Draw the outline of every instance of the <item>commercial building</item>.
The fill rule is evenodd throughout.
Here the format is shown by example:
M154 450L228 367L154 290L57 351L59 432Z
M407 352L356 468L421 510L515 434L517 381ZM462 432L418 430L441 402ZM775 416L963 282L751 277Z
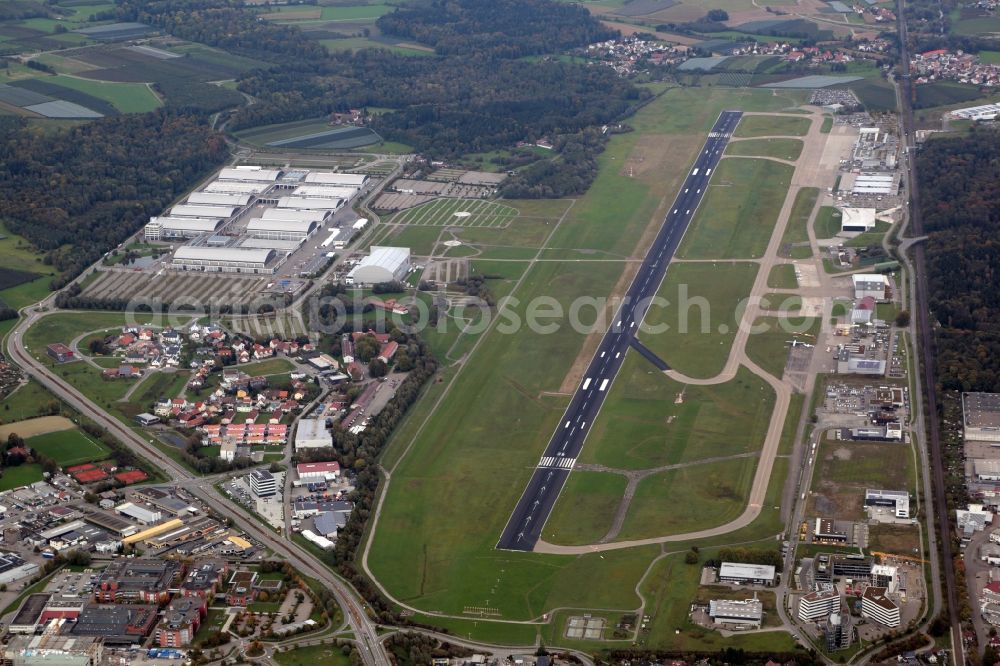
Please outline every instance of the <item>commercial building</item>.
M156 627L154 640L158 646L167 648L174 647L184 647L190 645L203 619L207 613L204 599L197 597L176 597L168 604L161 621Z
M723 562L719 569L719 582L772 586L776 583L775 566L740 563L733 563Z
M84 607L69 632L74 636L102 637L107 645L130 645L140 643L150 634L158 618L158 609L156 605L148 604L116 604L106 605L90 604Z
M277 483L273 474L266 470L255 469L251 472L249 480L251 489L256 496L261 497L268 497L277 494Z
M348 284L375 284L402 280L410 270L410 248L379 246L372 246L370 254L349 272L347 279Z
M74 352L67 345L60 343L53 343L46 346L47 355L58 363L62 363L74 360L75 356Z
M865 296L864 298L860 299L854 307L851 314L851 323L857 325L863 325L873 323L875 315L875 309L876 303L875 299L869 296Z
M866 507L888 507L892 509L896 518L905 519L909 518L909 508L910 500L908 491L881 490L866 489L864 503Z
M280 198L277 203L277 208L282 209L313 210L335 211L341 208L344 204L346 200L338 198L317 198L289 196Z
M242 182L234 181L216 180L206 185L201 192L212 193L247 194L258 195L267 192L273 185L268 182Z
M877 587L886 589L888 594L893 594L897 592L900 584L900 579L898 567L890 565L874 564L871 569L871 585Z
M862 596L861 615L890 628L898 627L900 623L900 610L898 605L887 596L887 589L869 585L865 590Z
M977 441L995 443L1000 446L1000 393L962 393L964 439L968 441Z
M144 235L146 240L159 241L179 240L192 238L205 234L211 234L217 232L223 224L222 218L202 217L182 217L163 216L159 217L151 217L149 223L144 226Z
M850 616L838 612L830 615L825 632L825 637L827 650L831 652L849 648L853 642L853 636L854 630Z
M836 544L847 543L848 539L847 533L837 525L837 523L831 520L822 518L816 518L814 524L813 535L815 541L826 543L834 543Z
M230 247L219 248L199 246L186 246L177 249L171 264L172 268L186 270L197 270L209 272L224 272L258 274L274 274L277 262L277 254L273 249Z
M304 183L311 184L361 188L368 182L368 176L364 174L341 173L331 172L314 171L307 174L304 179Z
M268 169L258 166L253 166L245 165L222 169L217 177L217 180L224 181L249 182L256 183L273 183L277 181L281 175L281 171L276 169Z
M251 237L259 239L296 241L304 240L313 234L317 228L316 221L300 220L266 220L262 218L257 218L250 221L247 226L247 232Z
M212 559L199 562L191 567L187 573L185 579L180 586L180 595L191 597L199 597L210 602L214 599L215 594L220 588L228 572L228 565L225 560L217 559Z
M31 562L27 562L17 555L9 552L2 552L0 555L0 583L5 585L17 581L27 580L39 571L39 567L37 563Z
M755 598L746 600L709 600L709 615L717 625L739 628L760 628L763 618L763 607L761 601Z
M327 427L325 418L301 418L297 421L295 430L294 445L296 450L311 448L332 447L332 437Z
M118 514L128 517L144 525L149 525L162 520L163 514L160 512L136 505L130 502L126 502L116 507L115 510Z
M3 660L13 666L97 666L102 662L104 643L101 637L79 637L62 635L55 633L48 633L38 636L17 636L2 648Z
M852 276L855 299L859 300L870 297L879 302L887 300L888 283L888 279L885 275L877 274L856 274Z
M799 619L806 622L815 622L827 617L832 613L839 611L841 605L840 596L836 589L832 588L810 592L799 598L798 615Z
M975 476L978 481L993 482L1000 481L1000 459L977 459L973 461L973 468Z
M1000 103L993 103L989 104L962 108L951 111L946 115L952 118L977 121L986 121L995 120L1000 113Z
M239 211L239 207L218 205L196 205L180 204L170 209L168 216L174 218L194 218L198 219L213 218L230 219Z
M301 463L296 466L296 471L300 481L309 483L333 481L340 477L340 466L338 462L334 461L329 462Z
M303 185L296 188L291 192L291 196L305 198L319 198L348 200L353 197L358 193L358 188L354 187L315 185Z
M181 565L175 560L136 559L132 560L113 560L98 576L94 591L95 599L100 602L115 603L134 601L140 601L146 603L163 603L168 600L170 591L181 572Z
M841 233L861 233L869 231L876 226L876 209L870 208L845 207L841 209Z
M249 205L254 198L252 194L240 193L193 192L187 198L186 203L190 205L198 205L221 206L241 207Z

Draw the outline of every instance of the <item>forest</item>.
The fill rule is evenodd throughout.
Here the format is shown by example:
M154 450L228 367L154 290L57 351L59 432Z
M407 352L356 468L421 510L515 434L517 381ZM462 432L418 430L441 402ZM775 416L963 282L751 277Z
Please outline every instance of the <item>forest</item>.
M164 111L145 114L108 117L86 124L48 132L27 129L20 120L6 123L0 135L0 214L12 232L23 236L44 253L44 262L61 271L53 281L53 288L59 288L100 257L105 252L127 238L172 200L225 160L229 151L222 136L210 129L204 117Z
M996 183L996 175L1000 169L1000 133L987 129L975 129L964 137L929 140L918 155L921 213L929 238L926 251L931 310L939 325L935 335L938 383L946 390L1000 392L1000 190Z
M618 36L618 32L605 27L580 5L542 0L465 0L461 2L434 0L430 3L405 6L381 17L375 25L384 33L399 36L431 46L441 55L469 55L513 58L557 52Z

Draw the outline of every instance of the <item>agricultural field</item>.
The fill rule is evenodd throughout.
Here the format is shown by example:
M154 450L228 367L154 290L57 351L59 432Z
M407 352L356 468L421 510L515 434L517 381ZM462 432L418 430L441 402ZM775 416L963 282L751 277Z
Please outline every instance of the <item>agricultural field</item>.
M751 115L742 118L734 133L734 137L741 138L749 138L773 136L804 136L808 133L811 123L810 119L801 117L790 116L768 115L763 116Z
M768 157L779 159L794 161L798 159L803 148L803 142L797 139L781 138L766 138L762 139L750 139L730 142L724 154L732 156Z
M293 149L334 150L349 150L364 147L382 142L382 138L372 129L365 127L343 127L345 128L329 129L308 135L270 142L267 146Z
M634 609L641 603L635 589L660 547L645 547L578 556L498 553L493 547L509 515L498 507L513 508L567 402L567 395L590 356L588 337L563 325L556 334L540 335L523 327L509 335L491 327L462 365L449 367L443 382L432 385L398 430L382 462L393 472L371 539L367 565L390 595L426 612L460 614L469 607L488 607L504 620L532 619L556 607ZM793 107L804 99L800 91L693 89L676 88L653 101L629 121L637 131L612 137L600 157L598 178L585 196L574 202L538 202L546 206L561 205L562 212L547 211L548 225L522 221L526 208L511 202L521 213L507 228L465 227L455 233L480 249L500 233L530 233L541 240L534 245L498 248L518 252L516 273L524 278L511 293L520 303L509 305L506 313L523 319L525 304L537 296L550 296L564 306L581 295L604 296L624 282L625 258L638 256L636 248L644 232L658 225L720 109L740 107L761 112ZM675 406L676 394L658 395L664 409L700 410L677 416L676 441L688 441L685 451L673 452L660 440L649 447L661 455L703 460L710 442L719 443L727 434L705 435L704 428L727 427L712 421L738 422L747 433L757 424L766 431L774 395L746 370L722 387L686 387L691 401ZM653 607L657 647L690 645L687 623L674 621L662 597L697 574L696 566L676 575L662 571L660 561L638 590ZM602 489L585 510L594 519L580 527L561 521L566 540L585 541L604 531L622 479L596 473L574 483L583 491L597 483ZM754 282L757 266L720 262L708 279L712 305L731 319L741 292ZM765 508L753 525L700 546L764 538L781 530L776 505L788 463L778 460ZM535 629L417 614L412 618L478 637L522 643L534 641ZM736 395L755 408L727 421L697 399L714 391L731 393L720 398L729 408ZM727 645L791 647L786 636L736 637ZM627 361L641 379L670 381L638 357ZM716 516L723 520L743 491L736 482L719 502ZM751 446L745 433L734 442L731 433L724 445L743 453ZM700 429L685 440L681 429L696 423ZM663 428L663 418L651 417L646 429ZM648 496L655 501L663 493L654 480ZM757 458L735 459L752 472ZM710 344L729 350L725 339L713 336ZM602 586L582 586L578 581L602 579ZM428 245L437 239L421 234L417 240ZM525 264L540 249L543 261ZM679 606L686 607L695 594L691 592ZM695 271L703 264L677 265ZM701 350L692 348L686 355L696 358Z
M486 227L505 228L518 216L518 210L512 207L483 200L449 199L439 199L396 214L386 220L388 224L423 226Z
M727 158L722 160L712 175L707 191L678 250L677 257L687 259L726 259L757 258L763 255L769 241L780 210L787 195L794 167L770 160L739 158Z
M36 418L27 418L10 422L5 425L0 426L0 440L5 441L12 432L26 438L75 429L74 421L62 416L43 416ZM21 399L31 399L35 397L35 392L30 391L29 387L39 385L29 383L10 396L10 402L5 401L5 409L17 397ZM22 417L16 413L21 411L19 405L10 411L15 412L17 419ZM17 396L23 391L27 395Z
M953 81L939 81L915 86L916 99L913 107L919 109L968 103L979 99L982 95L978 87Z
M26 439L27 446L54 460L62 467L103 460L110 454L110 450L103 444L94 440L80 430L72 429L35 436Z

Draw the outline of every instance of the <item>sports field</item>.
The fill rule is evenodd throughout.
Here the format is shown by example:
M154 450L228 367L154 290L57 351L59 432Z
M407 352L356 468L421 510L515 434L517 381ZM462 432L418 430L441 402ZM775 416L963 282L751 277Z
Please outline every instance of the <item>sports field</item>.
M449 199L441 198L393 215L385 221L390 224L421 226L492 227L506 227L518 214L518 210L512 207L483 200L457 199Z
M798 159L803 148L803 143L800 139L780 138L766 138L762 139L751 139L729 142L725 155L739 156L768 157L793 161Z
M805 136L808 132L811 122L806 118L784 115L767 115L763 116L746 116L742 118L734 133L735 138L743 138L774 136Z
M94 440L79 430L73 429L30 437L25 441L28 447L37 451L56 461L62 467L101 460L107 457L111 450L99 442Z
M711 178L708 190L678 251L678 257L693 259L724 259L759 258L765 251L790 184L794 167L774 161L762 159L727 158L722 160Z
M639 335L640 340L672 368L689 377L706 378L714 376L722 370L730 354L731 346L742 316L743 302L750 294L758 269L757 263L721 262L674 263L670 266L663 284L657 294L667 306L655 304L650 307Z

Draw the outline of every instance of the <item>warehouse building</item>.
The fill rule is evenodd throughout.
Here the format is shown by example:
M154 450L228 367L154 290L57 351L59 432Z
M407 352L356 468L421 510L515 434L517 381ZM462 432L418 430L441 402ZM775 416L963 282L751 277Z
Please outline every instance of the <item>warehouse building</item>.
M301 418L297 420L295 433L294 444L296 451L308 448L332 447L332 437L327 427L325 418Z
M281 175L281 171L276 169L268 169L258 166L243 165L234 167L223 168L216 179L223 181L251 182L255 183L275 183Z
M290 196L280 198L277 202L278 209L316 210L335 211L341 208L344 204L346 200L339 198L311 198L303 197Z
M857 325L872 324L875 316L875 310L876 302L874 298L870 296L864 296L854 307L851 314L851 323Z
M962 393L964 439L968 441L977 441L994 443L1000 446L1000 393Z
M332 212L325 210L304 210L273 208L269 208L262 213L261 219L265 221L309 221L314 222L318 225L324 224L330 216Z
M895 195L897 191L896 177L891 174L862 172L855 177L852 189L852 195L871 195L888 196Z
M217 232L223 224L223 220L219 218L203 217L182 217L162 216L160 217L151 217L149 222L144 229L145 239L154 241L187 239L206 234L211 234Z
M131 518L137 522L144 525L149 525L162 520L162 512L153 510L129 502L125 502L114 509L119 514Z
M764 565L722 562L719 569L719 581L729 583L774 586L776 577L775 567L771 565Z
M0 584L7 585L16 581L28 580L39 571L39 564L32 562L27 562L17 555L13 553L6 553L0 553Z
M319 185L302 185L297 187L291 192L291 196L305 198L320 198L341 199L348 200L354 197L358 192L358 188L354 187L329 186Z
M46 633L39 636L17 636L3 647L3 660L13 666L97 666L102 662L104 642L102 637L86 637L70 636L53 633Z
M864 503L866 507L888 507L892 509L896 518L905 519L909 519L909 506L910 500L908 491L881 490L879 489L866 489L865 498Z
M261 239L291 241L303 241L314 233L317 229L317 223L309 220L266 220L262 218L255 218L249 222L246 229L249 236L253 238Z
M243 194L259 195L264 193L271 189L272 183L258 183L216 180L208 184L202 188L202 192L209 193L220 193Z
M199 246L185 246L177 249L171 264L172 268L184 270L196 270L210 272L224 272L258 274L274 274L277 262L277 254L273 249L229 247L219 248Z
M368 182L368 176L364 174L341 173L314 171L307 174L303 181L308 184L313 184L361 188Z
M381 246L372 246L370 254L349 272L347 279L347 284L376 284L402 280L410 270L410 252L409 248Z
M805 622L814 622L827 617L832 613L839 611L841 604L839 592L831 587L827 589L810 592L804 595L799 599L798 614L799 619Z
M984 121L995 120L1000 113L1000 103L989 104L963 108L951 111L946 115L955 119L961 119L977 121Z
M865 590L862 596L861 615L890 628L898 627L900 623L900 613L899 606L887 596L887 592L885 588L869 586Z
M763 618L763 609L762 602L755 598L746 600L709 600L709 615L717 625L720 625L742 629L749 628L760 628Z
M184 218L219 218L228 219L233 217L240 208L234 206L212 205L194 205L180 204L172 208L169 213L169 217Z
M876 226L876 210L873 208L866 208L846 207L840 210L842 215L841 228L842 233L861 233L869 231Z
M888 299L888 279L885 275L877 274L856 274L852 276L855 298L859 300L870 297L879 303Z
M208 205L240 207L249 205L253 199L252 194L228 193L198 192L190 193L186 203L190 205Z
M334 461L328 462L301 463L296 466L296 471L300 482L309 483L335 481L340 475L340 466L338 462Z

